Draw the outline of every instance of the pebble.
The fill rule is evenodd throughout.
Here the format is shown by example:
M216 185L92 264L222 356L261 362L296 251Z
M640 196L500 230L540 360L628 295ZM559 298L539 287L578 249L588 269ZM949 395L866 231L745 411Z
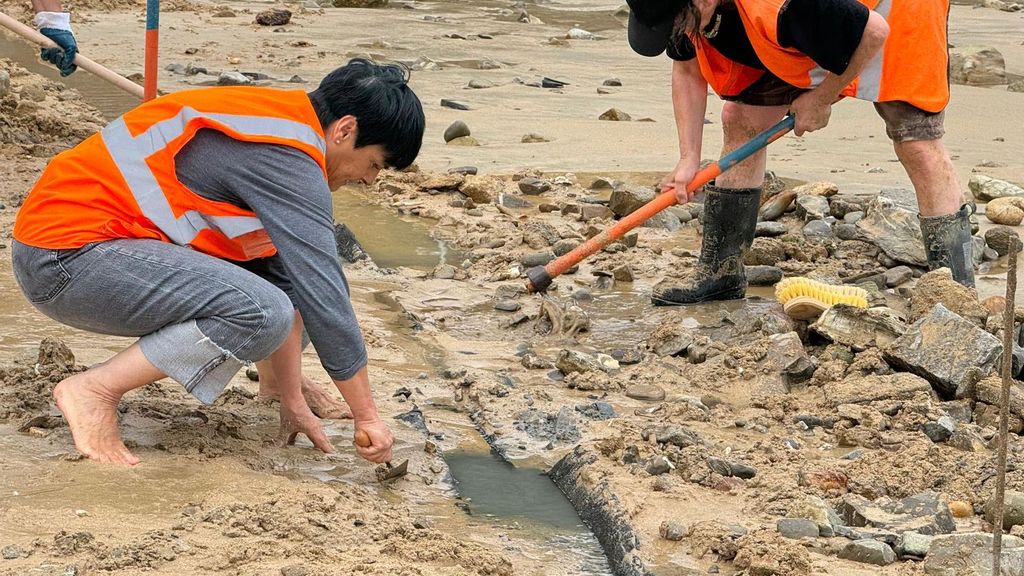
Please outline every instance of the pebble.
M470 109L469 105L463 102L454 100L446 99L440 99L440 105L444 107L457 110L461 110L465 111Z
M16 546L12 545L7 545L0 551L0 555L3 559L10 560L16 559L23 555L21 549Z
M616 108L611 108L600 115L598 120L611 121L630 121L632 116Z
M659 534L663 539L671 541L679 541L683 539L686 533L685 525L675 522L663 521L659 527Z
M625 395L629 398L644 401L663 401L666 396L664 389L657 385L639 384L635 384L626 388Z
M258 13L255 19L256 23L263 26L283 26L290 22L292 15L291 11L285 9L273 8Z
M545 180L531 177L527 177L519 181L518 186L521 192L526 195L538 195L548 191L551 189L551 183Z
M934 536L920 534L912 531L908 531L903 533L900 538L899 547L903 556L907 555L922 558L926 556Z
M881 566L885 566L891 564L896 561L896 557L895 553L889 545L875 540L863 539L848 543L838 554L839 558L870 564Z
M781 281L783 277L783 271L779 268L774 266L754 265L744 267L746 277L750 286L772 286Z
M634 276L630 266L627 264L623 264L613 269L612 274L615 280L621 282L633 282Z
M783 537L791 539L814 538L819 537L819 529L817 523L811 520L800 518L782 518L777 521L777 530Z
M522 256L521 262L525 267L530 268L537 266L542 266L552 261L555 257L553 252L546 250L538 252L528 253Z
M478 174L478 167L474 166L462 166L449 169L448 172L452 174L474 175Z
M443 137L446 143L461 137L470 136L471 132L469 127L464 121L456 120L444 132Z
M521 143L541 143L550 142L550 140L543 136L539 134L533 133L528 133L521 138Z
M494 303L494 309L501 311L509 312L513 312L517 311L522 307L519 303L513 300L504 300Z
M441 279L454 279L457 270L453 265L443 264L436 267L433 273L434 278Z
M286 566L280 569L281 576L307 576L308 570L302 565L295 564L293 565Z
M650 475L655 476L669 472L671 468L670 464L664 456L653 456L646 466L646 470Z
M833 238L834 236L831 226L824 220L812 220L803 227L802 232L805 238L820 240L828 240Z
M579 240L568 238L557 241L552 247L552 250L556 256L561 256L570 252L579 245Z
M883 275L883 277L887 287L891 288L899 286L907 282L913 278L913 270L907 266L897 266L886 271Z
M225 71L219 75L217 83L222 86L243 85L251 84L252 80L247 76L237 71Z
M921 425L921 429L929 438L933 443L939 443L946 442L956 430L956 424L951 417L947 415L943 415L936 422L927 422Z
M449 142L448 141L448 145L455 146L463 146L472 147L479 146L479 142L475 138L471 136L463 136L454 139Z
M247 377L250 381L259 382L259 377L258 370L254 367L247 368L245 373Z
M10 76L8 72L0 69L0 98L3 98L10 90Z
M774 237L786 234L788 230L785 224L775 221L763 221L757 223L755 227L755 237Z
M494 83L487 80L471 79L468 84L468 87L472 89L484 89L494 87L495 85Z
M622 81L617 78L610 78L603 81L602 84L604 86L617 87L622 86Z

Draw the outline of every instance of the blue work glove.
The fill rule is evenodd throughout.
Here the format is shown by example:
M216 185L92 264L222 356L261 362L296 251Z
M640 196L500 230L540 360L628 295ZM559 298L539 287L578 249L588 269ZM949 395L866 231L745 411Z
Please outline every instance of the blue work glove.
M36 16L36 22L40 32L57 44L60 48L42 48L41 57L54 65L60 70L61 76L67 77L78 69L74 62L78 49L76 40L70 28L70 14L54 12L39 12Z

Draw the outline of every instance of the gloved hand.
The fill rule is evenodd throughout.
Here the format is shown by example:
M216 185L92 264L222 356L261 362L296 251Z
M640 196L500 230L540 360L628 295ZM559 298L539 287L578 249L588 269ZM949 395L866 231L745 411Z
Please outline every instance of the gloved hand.
M76 40L70 28L70 14L65 12L38 12L36 16L36 23L41 33L56 43L60 48L45 48L40 51L43 59L53 64L60 70L61 76L70 76L78 67L73 63L78 50Z

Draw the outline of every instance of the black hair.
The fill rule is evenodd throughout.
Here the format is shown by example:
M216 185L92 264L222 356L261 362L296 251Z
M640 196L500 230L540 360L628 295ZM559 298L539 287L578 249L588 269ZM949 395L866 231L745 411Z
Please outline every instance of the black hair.
M385 161L390 168L403 169L413 163L421 148L425 126L425 118L420 100L408 85L408 75L406 70L396 65L380 65L365 59L356 58L325 76L317 89L308 94L322 127L326 130L332 122L349 114L358 120L355 148L380 144L385 149Z
M678 11L674 19L674 24L672 34L672 41L677 44L682 36L691 36L699 32L701 20L701 12L691 0L685 0L679 3Z

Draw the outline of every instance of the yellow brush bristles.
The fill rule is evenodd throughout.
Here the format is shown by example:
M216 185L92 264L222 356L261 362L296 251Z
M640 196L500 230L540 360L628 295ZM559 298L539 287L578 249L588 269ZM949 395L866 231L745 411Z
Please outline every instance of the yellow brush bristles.
M864 308L868 306L867 299L868 295L867 291L861 288L852 286L836 286L801 277L793 277L784 279L776 285L775 294L778 301L783 304L797 297L807 297L817 300L826 307L838 304L844 304Z

